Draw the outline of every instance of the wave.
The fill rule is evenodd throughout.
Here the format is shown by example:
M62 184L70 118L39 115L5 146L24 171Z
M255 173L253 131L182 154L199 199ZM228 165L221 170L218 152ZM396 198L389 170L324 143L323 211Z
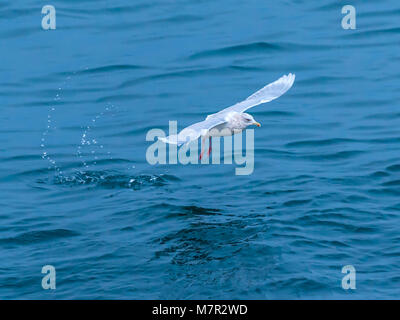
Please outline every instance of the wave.
M327 146L339 144L356 142L352 139L334 138L334 139L314 140L308 140L291 142L286 144L285 146L288 147L310 147Z
M242 54L252 52L256 52L258 53L266 51L278 51L282 49L280 45L263 42L254 42L256 43L245 44L226 47L218 49L211 50L207 50L196 53L189 56L189 59L195 59L208 57L213 56L223 56L237 54Z
M52 230L32 231L23 233L18 236L0 239L0 243L7 244L16 244L20 245L29 244L47 241L54 240L54 239L70 237L77 236L80 234L72 230L64 229L54 229Z

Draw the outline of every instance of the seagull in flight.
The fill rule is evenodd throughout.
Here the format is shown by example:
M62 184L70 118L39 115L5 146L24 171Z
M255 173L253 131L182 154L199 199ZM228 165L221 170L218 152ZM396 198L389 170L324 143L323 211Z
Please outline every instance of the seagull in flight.
M172 135L158 138L163 142L180 146L188 143L201 137L203 137L202 149L199 158L202 159L204 151L204 143L206 138L209 138L209 144L208 157L211 152L211 137L228 136L239 133L247 127L251 125L262 126L251 115L244 112L248 109L257 105L269 102L280 97L291 88L295 80L295 74L290 73L283 76L277 80L267 85L250 96L245 100L222 110L216 113L208 115L205 120L193 124L185 128L176 135Z

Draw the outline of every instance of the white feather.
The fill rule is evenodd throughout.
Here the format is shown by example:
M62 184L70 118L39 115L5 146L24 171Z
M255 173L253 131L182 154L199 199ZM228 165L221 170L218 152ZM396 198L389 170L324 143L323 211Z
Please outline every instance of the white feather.
M284 75L279 79L267 85L250 96L245 100L218 112L207 116L205 120L191 125L180 131L178 135L171 135L165 138L158 138L162 141L166 143L181 145L197 139L201 136L206 136L209 130L225 122L230 129L235 129L234 124L230 125L230 124L238 113L241 114L250 108L263 103L269 102L281 96L291 88L295 80L295 75L290 73L288 75Z

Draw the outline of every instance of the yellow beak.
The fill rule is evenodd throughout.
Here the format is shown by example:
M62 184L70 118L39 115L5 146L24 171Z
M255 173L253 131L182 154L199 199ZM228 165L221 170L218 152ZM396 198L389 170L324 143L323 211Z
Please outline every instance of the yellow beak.
M258 122L257 122L252 123L258 127L261 127L261 124Z

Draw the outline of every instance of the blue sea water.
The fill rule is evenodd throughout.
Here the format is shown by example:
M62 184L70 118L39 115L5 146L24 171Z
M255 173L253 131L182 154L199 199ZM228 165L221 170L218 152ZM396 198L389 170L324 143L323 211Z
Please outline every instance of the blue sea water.
M0 299L382 299L399 297L400 279L400 83L400 7L398 1L355 0L350 3L336 0L316 1L294 0L269 1L153 0L128 1L28 0L0 3ZM254 108L249 112L264 126L255 129L255 167L252 175L235 176L236 165L150 165L144 156L151 142L146 141L146 133L153 128L168 130L168 120L177 120L180 128L202 119L207 115L244 99L259 88L289 72L296 73L296 81L292 89L278 100ZM343 30L341 9L347 3L357 9L357 29ZM41 29L42 5L52 4L56 10L56 30ZM353 265L356 270L356 290L342 289L342 266ZM43 265L56 267L56 290L42 290Z

